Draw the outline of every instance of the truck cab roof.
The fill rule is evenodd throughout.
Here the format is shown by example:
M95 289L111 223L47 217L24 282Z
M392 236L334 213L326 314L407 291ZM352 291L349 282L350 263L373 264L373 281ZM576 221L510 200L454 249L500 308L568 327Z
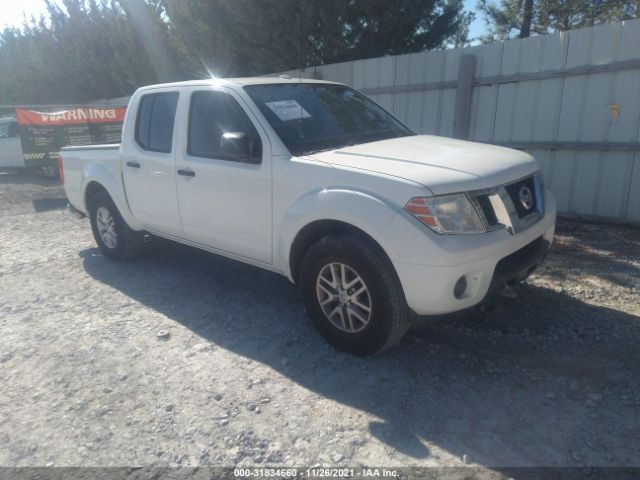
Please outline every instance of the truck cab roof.
M138 89L139 92L161 88L174 88L195 86L226 85L240 86L251 85L282 84L308 83L331 84L337 84L337 82L307 78L296 78L283 75L279 77L266 76L260 77L221 78L215 78L199 80L192 80L151 85L145 86Z

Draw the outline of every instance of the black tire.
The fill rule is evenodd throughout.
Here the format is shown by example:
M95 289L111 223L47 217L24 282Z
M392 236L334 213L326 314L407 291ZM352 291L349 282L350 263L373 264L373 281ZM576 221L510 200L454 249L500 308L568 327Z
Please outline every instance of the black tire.
M142 250L144 246L144 232L135 231L130 228L123 219L113 201L106 191L101 191L93 195L89 204L89 214L92 231L96 242L101 252L108 258L112 260L119 261L129 259L138 255ZM115 246L111 247L106 245L101 236L98 230L97 212L101 208L105 208L112 216L115 229L116 239Z
M336 349L360 356L368 355L380 352L398 343L410 328L410 313L398 277L391 263L379 247L367 237L357 234L340 234L323 237L307 251L303 260L299 278L307 312L318 332ZM360 276L366 285L370 294L371 314L368 322L362 331L353 333L342 330L332 323L322 310L316 289L318 277L325 266L337 262L347 266Z

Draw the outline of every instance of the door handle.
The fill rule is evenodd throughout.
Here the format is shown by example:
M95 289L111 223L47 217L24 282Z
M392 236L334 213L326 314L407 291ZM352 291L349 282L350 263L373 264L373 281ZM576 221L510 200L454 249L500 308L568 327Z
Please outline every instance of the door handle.
M193 170L189 169L180 169L178 170L177 171L178 175L186 176L189 177L195 177L195 173Z
M141 164L136 161L129 161L125 163L127 164L126 165L133 168L140 168Z

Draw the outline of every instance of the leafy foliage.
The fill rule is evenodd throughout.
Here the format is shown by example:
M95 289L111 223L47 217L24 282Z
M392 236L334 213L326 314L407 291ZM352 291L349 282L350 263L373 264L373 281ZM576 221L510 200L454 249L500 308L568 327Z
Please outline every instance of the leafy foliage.
M213 73L220 76L249 75L289 69L301 66L412 52L466 43L470 14L461 11L463 0L112 0L47 0L47 11L41 18L32 18L21 28L8 28L0 32L0 104L71 103L127 95L141 85L180 79L205 77Z
M41 103L74 102L118 96L130 92L140 84L155 82L153 63L147 56L133 25L118 3L112 0L63 0L60 7L49 2L47 6L47 17L33 19L21 29L9 28L0 33L0 103ZM157 27L166 29L166 25L157 18Z
M196 60L186 68L196 70L204 64L213 67L214 73L221 75L247 75L291 69L295 67L414 52L442 47L468 26L468 15L462 12L463 0L235 0L231 2L220 0L160 0L181 44L191 53L188 57ZM459 37L462 42L467 39Z
M525 37L529 36L526 19L527 3L531 5L531 11L530 34L543 34L558 31L562 31L615 21L625 20L640 17L640 0L501 0L497 3L491 0L478 0L478 9L484 14L490 32L483 40L487 42L506 39L516 36Z

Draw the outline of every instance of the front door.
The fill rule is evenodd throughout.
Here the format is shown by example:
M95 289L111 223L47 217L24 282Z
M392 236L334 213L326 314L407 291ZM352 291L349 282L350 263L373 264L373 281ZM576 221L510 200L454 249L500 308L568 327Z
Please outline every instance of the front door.
M192 89L182 101L188 104L188 121L187 131L176 158L178 200L184 235L187 240L267 264L272 263L272 234L271 219L272 202L271 153L268 138L251 113L243 107L243 100L230 90L216 89ZM237 152L224 147L227 138L243 140L243 146L250 148Z

